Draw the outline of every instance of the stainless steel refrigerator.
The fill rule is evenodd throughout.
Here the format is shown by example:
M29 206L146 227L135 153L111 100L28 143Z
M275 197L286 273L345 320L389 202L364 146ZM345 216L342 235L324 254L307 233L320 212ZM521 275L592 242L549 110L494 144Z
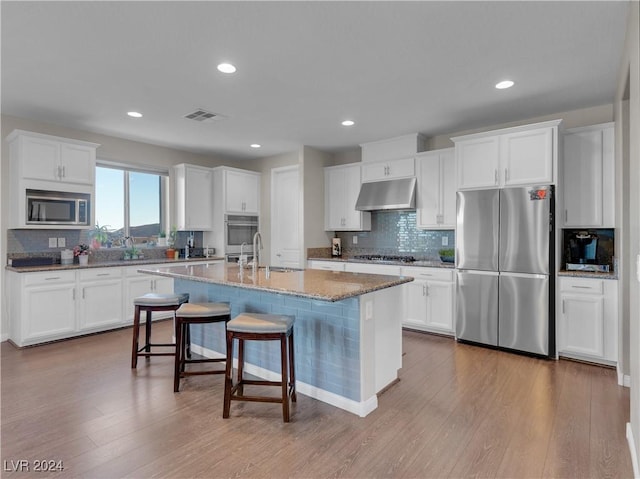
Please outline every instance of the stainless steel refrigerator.
M553 266L554 262L554 203L552 186L539 186L457 192L456 266L457 272L456 297L456 337L461 340L546 356L555 357L555 322Z

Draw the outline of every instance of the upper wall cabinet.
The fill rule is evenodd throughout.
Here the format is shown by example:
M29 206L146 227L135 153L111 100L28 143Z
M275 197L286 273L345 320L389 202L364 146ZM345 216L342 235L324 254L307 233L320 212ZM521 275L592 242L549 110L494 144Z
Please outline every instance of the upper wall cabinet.
M361 173L360 163L325 168L325 231L362 231L371 229L371 214L367 212L356 211L355 207L360 190L361 182Z
M19 130L14 130L7 138L10 148L12 176L14 179L44 181L59 183L80 184L93 186L95 182L96 149L100 145L92 143ZM49 189L62 188L59 186L51 185Z
M373 162L386 161L412 157L417 153L424 150L425 140L423 136L417 133L397 137L373 142L370 142L361 144L362 158L362 163ZM364 178L363 181L369 181Z
M615 227L615 217L614 208L615 196L614 131L614 123L607 123L588 127L566 130L564 138L563 178L564 204L564 225L568 227L598 227L611 228Z
M556 179L555 170L557 163L558 126L561 120L547 122L464 136L454 138L457 169L457 189L497 188L523 185L554 184Z
M194 165L180 164L173 167L174 201L174 223L179 230L202 231L212 230L213 214L213 169Z
M415 174L414 158L403 159L377 162L372 162L362 163L362 182L366 182L386 180L409 177L413 177Z
M416 159L417 193L417 227L429 229L456 229L456 196L454 148L420 153Z
M215 183L217 187L222 189L216 193L216 197L222 197L224 213L235 214L243 214L260 215L260 181L261 177L260 173L251 171L227 167L219 167L214 169L214 173L216 177Z

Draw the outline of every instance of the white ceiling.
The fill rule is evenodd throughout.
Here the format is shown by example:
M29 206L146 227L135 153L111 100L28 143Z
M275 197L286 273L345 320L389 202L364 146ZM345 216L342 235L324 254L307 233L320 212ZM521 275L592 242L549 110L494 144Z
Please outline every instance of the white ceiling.
M2 113L195 152L239 159L274 155L306 145L332 152L353 148L358 144L416 132L431 136L613 102L624 39L628 2L591 2L47 2L1 2ZM227 118L206 124L187 120L182 116L200 107ZM238 72L223 76L215 67L224 60L236 64ZM498 91L493 84L506 78L516 81L515 88ZM125 114L133 109L144 113L143 119L131 119ZM339 123L347 118L357 121L355 127L345 128ZM264 145L259 151L249 148L251 142Z

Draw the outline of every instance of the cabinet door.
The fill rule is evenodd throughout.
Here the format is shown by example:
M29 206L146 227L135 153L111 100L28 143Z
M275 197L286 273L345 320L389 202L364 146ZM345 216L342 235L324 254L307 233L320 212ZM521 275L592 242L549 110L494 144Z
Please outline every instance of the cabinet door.
M344 214L346 201L345 197L347 180L343 169L325 169L325 230L337 230L344 229L346 220Z
M455 171L455 162L453 148L449 151L443 152L440 156L441 188L440 187L441 198L441 205L440 212L442 219L438 226L442 228L455 229L456 225L456 194Z
M387 178L388 172L388 162L376 162L372 163L362 163L362 181L364 182L382 180L389 179Z
M22 148L21 160L22 176L25 178L55 181L59 180L61 175L60 162L60 152L59 143L54 141L38 138L22 137Z
M23 290L24 315L23 320L23 342L29 343L31 339L37 339L44 340L65 337L76 330L76 298L75 283L67 283L28 287Z
M415 328L423 330L428 329L427 314L427 295L426 297L427 282L423 281L415 280L414 281L403 285L404 307L404 312L402 325L411 328Z
M407 158L398 160L370 163L364 162L362 165L362 182L384 180L388 180L398 178L411 177L415 175L415 166L413 158Z
M433 330L438 330L449 333L453 331L453 284L449 283L431 282L426 282L426 316L427 326Z
M499 184L499 176L498 172L500 151L499 142L499 137L495 136L461 141L456 143L455 147L455 151L457 166L457 179L458 189L489 188L497 187Z
M440 209L441 197L441 185L440 156L437 154L422 157L417 160L417 182L418 186L417 191L417 226L421 228L426 228L439 226L438 219L443 220ZM455 207L455 189L454 191L454 209Z
M604 354L604 303L603 296L581 295L564 294L562 298L562 310L558 346L559 353L565 352L593 356L601 359Z
M80 330L87 330L100 329L105 327L118 325L123 322L122 313L123 292L122 291L122 279L116 279L89 282L81 285L80 289L79 308L79 324Z
M225 171L226 205L226 211L230 213L246 213L259 214L259 176L235 171Z
M553 128L542 128L532 130L506 134L500 136L500 161L502 170L497 175L502 178L502 184L506 186L535 184L548 184L553 182L553 166L554 162L553 147Z
M352 230L359 230L363 228L362 219L364 214L370 214L368 213L363 213L355 209L356 203L359 195L361 184L361 171L359 165L355 165L343 169L343 173L345 180L345 190L343 194L344 200L343 213L345 220L345 224L343 229Z
M95 182L95 149L90 147L79 145L61 143L60 150L61 181L69 183L88 184L93 185Z
M185 229L203 231L212 229L213 203L212 189L213 187L211 170L203 168L198 168L186 167L185 172L185 210L184 214L185 222Z

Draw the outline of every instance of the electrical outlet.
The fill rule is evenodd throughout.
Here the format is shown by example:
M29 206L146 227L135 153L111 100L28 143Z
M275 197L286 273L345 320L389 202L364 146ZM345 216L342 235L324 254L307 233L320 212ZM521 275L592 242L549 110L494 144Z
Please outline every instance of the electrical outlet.
M352 238L352 242L354 245L358 243L358 236L356 235L355 234Z
M57 238L53 237L54 238L49 238L49 248L56 248L57 246Z
M443 236L442 239L442 246L448 246L448 238L447 236Z
M60 247L66 247L66 240L64 237L60 237L58 238L57 239L57 246Z

